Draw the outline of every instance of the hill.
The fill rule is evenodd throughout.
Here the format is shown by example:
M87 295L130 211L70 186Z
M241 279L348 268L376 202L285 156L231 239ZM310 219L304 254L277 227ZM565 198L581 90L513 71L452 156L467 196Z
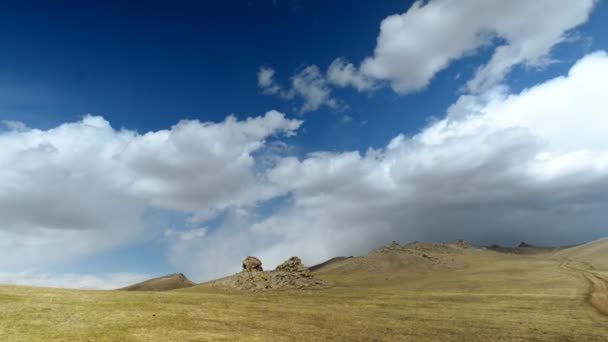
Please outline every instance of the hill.
M608 239L601 239L589 243L583 244L556 252L554 255L555 258L565 258L580 262L589 264L592 268L601 270L608 271Z
M472 252L468 245L452 244L438 244L418 242L414 242L402 245L395 241L389 244L378 248L363 256L331 259L314 267L314 273L321 277L327 278L338 283L344 283L364 285L372 284L382 286L404 281L412 276L435 271L448 270L461 268L465 265L461 260L464 255Z
M167 291L185 288L197 285L189 279L182 273L178 273L151 279L116 290L121 291Z
M324 261L323 262L309 267L310 271L314 272L316 271L320 271L340 261L352 258L352 256L346 257L341 256L339 257L334 257L328 260Z
M514 247L506 247L495 244L488 246L487 249L502 253L523 254L535 254L555 252L573 247L575 245L563 246L536 246L525 242L521 242L518 246Z
M248 341L370 341L608 341L606 277L600 268L606 258L606 242L600 241L555 252L530 254L502 253L487 249L470 247L466 243L440 244L418 242L405 244L393 243L378 248L364 256L336 259L315 270L310 278L324 281L333 286L312 289L284 288L251 292L228 286L193 286L168 292L84 291L10 286L0 286L0 302L3 314L0 324L0 340L118 340L141 341L175 340ZM296 273L307 273L296 260L291 257L285 265L272 271L250 271L257 277L281 274L283 267L295 268Z

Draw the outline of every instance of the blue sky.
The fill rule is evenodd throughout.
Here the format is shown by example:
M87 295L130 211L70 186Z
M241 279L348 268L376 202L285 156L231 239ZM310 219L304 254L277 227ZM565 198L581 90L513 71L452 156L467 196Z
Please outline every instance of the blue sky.
M364 58L374 47L380 21L389 14L404 12L410 5L402 1L362 2L338 1L327 4L323 1L258 1L248 4L245 0L201 4L192 2L147 4L135 2L126 6L121 4L64 2L62 6L46 4L33 9L28 4L2 11L2 40L5 52L1 62L3 87L18 93L5 98L0 109L4 118L18 120L34 127L51 127L66 121L76 120L86 113L101 114L116 127L125 127L143 132L165 128L184 118L218 121L230 113L240 117L253 116L273 108L294 115L293 104L275 98L260 96L255 73L261 65L271 65L284 82L297 70L311 63L326 67L338 55L356 60ZM306 119L305 127L308 134L299 143L314 149L365 149L369 145L380 146L399 132L413 133L424 124L425 117L441 111L455 99L458 82L450 82L458 71L453 70L441 76L446 82L432 90L434 96L422 93L405 99L387 90L363 96L351 91L340 92L340 99L350 107L342 113L322 108ZM354 125L340 125L344 114L357 120ZM344 136L338 141L334 140L336 135ZM469 73L475 65L468 65Z
M606 141L597 130L607 117L600 112L606 81L592 76L605 70L608 13L605 1L546 3L461 2L355 1L231 1L213 2L29 2L0 4L0 120L6 124L0 135L1 160L7 169L0 177L0 212L9 218L0 221L6 260L26 254L21 262L0 264L0 281L60 286L76 282L85 287L109 287L149 276L183 271L198 281L236 271L243 256L254 253L271 265L298 253L309 264L340 254L363 254L385 241L422 239L440 241L463 237L475 243L514 243L525 238L537 243L571 243L606 236L601 207L607 199L596 190L606 188ZM563 106L554 107L552 95L566 93ZM582 128L561 141L555 132L572 130ZM272 72L272 78L261 80L262 71ZM571 180L586 180L584 186Z

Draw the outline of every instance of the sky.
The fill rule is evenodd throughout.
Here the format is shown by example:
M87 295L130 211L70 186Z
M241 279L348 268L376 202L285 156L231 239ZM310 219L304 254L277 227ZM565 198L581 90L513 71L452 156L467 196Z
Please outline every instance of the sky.
M476 0L380 1L233 0L212 2L178 1L111 1L3 2L0 10L0 283L107 290L160 275L181 272L198 282L239 272L241 260L250 254L259 257L268 270L295 254L309 266L338 255L362 255L392 240L445 242L463 238L476 245L529 243L541 245L577 244L607 236L608 174L608 5L602 0L480 1Z

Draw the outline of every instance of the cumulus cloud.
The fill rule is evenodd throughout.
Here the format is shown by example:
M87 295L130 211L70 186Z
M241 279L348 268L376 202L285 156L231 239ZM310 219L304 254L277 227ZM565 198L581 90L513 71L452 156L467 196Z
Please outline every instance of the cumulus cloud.
M562 42L575 40L575 34L570 34L573 29L586 22L597 0L570 1L566 0L514 1L488 0L480 2L476 0L453 1L449 0L432 0L428 1L417 1L404 13L387 16L382 22L373 55L366 58L357 66L342 57L336 58L329 66L325 75L313 64L292 76L290 89L283 89L275 80L275 70L262 66L258 72L258 84L264 94L278 96L285 99L301 98L303 102L299 112L316 111L322 104L334 109L338 107L337 101L331 97L331 85L337 87L353 87L360 92L377 90L385 83L389 83L395 92L403 94L419 91L428 86L436 74L445 69L453 62L476 53L484 47L492 52L489 62L478 67L472 79L467 82L467 92L480 95L497 86L512 69L519 65L527 67L540 67L553 62L551 55L552 48Z
M412 137L401 135L394 138L382 149L370 149L366 152L315 152L304 158L284 157L267 177L279 187L290 190L288 199L268 217L239 215L234 224L205 236L201 241L205 249L193 248L199 276L217 276L236 270L240 259L247 254L258 255L269 268L292 255L300 255L309 265L337 255L360 254L395 239L405 241L417 240L448 241L463 238L478 244L528 242L539 244L576 243L606 235L606 206L608 202L608 141L602 131L608 126L608 117L603 110L608 104L603 80L608 79L608 57L604 51L586 56L574 65L567 76L556 78L512 95L503 88L497 88L478 96L464 95L449 109L445 118L433 123ZM217 260L218 254L223 256L221 263L204 261Z
M264 94L269 95L275 95L288 100L299 98L302 102L299 112L304 113L317 110L323 105L334 109L338 108L338 104L336 100L331 97L331 90L325 77L321 72L318 66L312 65L303 69L291 77L291 87L287 89L282 88L274 78L275 72L272 68L264 67L260 67L258 74L258 85Z
M484 1L468 0L464 1L432 0L427 2L416 1L406 13L391 15L383 20L373 55L363 60L359 69L342 59L337 59L330 67L330 79L338 86L352 86L360 90L371 89L371 80L388 81L396 92L403 94L423 89L438 72L448 67L451 62L474 53L479 49L498 42L488 63L478 69L473 79L468 82L468 89L473 92L480 92L488 89L500 82L507 73L516 65L538 66L549 62L552 47L566 39L568 31L587 21L596 0L570 1L566 0L554 1L550 0L534 1L519 0L515 1L502 1L498 0Z
M68 258L91 254L144 236L152 228L143 224L144 215L148 209L153 208L192 213L191 224L207 219L229 207L246 206L280 194L280 189L265 185L265 176L252 155L264 149L266 140L278 135L293 136L302 121L286 119L280 112L270 111L263 116L241 120L230 117L219 123L204 123L197 121L182 121L168 130L140 134L126 129L116 130L102 117L88 116L77 122L64 124L48 130L31 129L20 125L12 125L8 131L0 131L0 215L0 247L3 252L0 264L3 270L16 270L64 260Z
M300 255L308 265L336 255L360 254L393 239L446 241L464 238L478 244L526 241L542 244L573 243L604 236L608 198L608 140L603 132L608 123L604 110L608 105L604 81L608 78L608 55L599 51L578 61L567 75L544 82L514 95L500 85L478 94L463 95L448 110L444 118L432 123L414 136L397 135L383 148L359 152L314 152L303 158L289 156L285 145L272 140L275 135L293 136L302 123L273 110L260 117L241 120L230 117L219 123L183 121L166 130L141 134L128 130L115 130L104 118L89 116L45 131L11 123L0 135L0 246L4 254L0 262L5 279L12 277L46 285L54 278L32 272L14 276L20 269L96 252L135 239L150 230L141 222L145 211L154 208L190 214L184 230L165 230L170 262L200 281L236 271L245 255L258 255L269 269L292 255ZM82 283L84 287L107 286L100 280L65 275L65 283ZM223 211L226 215L213 230L200 223Z
M182 211L215 210L222 210L230 206L247 205L259 200L274 197L278 190L264 183L263 174L257 174L253 172L255 161L252 154L263 147L266 138L274 134L293 135L302 121L285 119L284 115L275 111L270 111L265 116L239 121L231 115L220 123L203 123L196 121L182 121L167 131L150 132L135 139L129 143L118 158L136 175L130 184L130 188L133 193L157 207Z
M135 199L125 191L130 181L126 167L114 158L135 136L133 132L113 130L106 121L99 117L87 116L81 122L65 124L46 131L34 129L17 129L0 133L0 194L0 243L3 253L0 265L3 269L19 269L42 262L54 262L71 256L85 254L118 244L139 235L143 228L139 219L144 211L144 203Z

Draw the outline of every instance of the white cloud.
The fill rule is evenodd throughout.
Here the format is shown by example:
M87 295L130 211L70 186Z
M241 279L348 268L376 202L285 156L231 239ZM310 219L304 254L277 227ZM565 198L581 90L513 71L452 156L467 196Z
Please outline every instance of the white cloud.
M0 266L5 272L57 262L73 257L87 255L143 237L152 227L143 225L144 214L148 208L166 209L193 214L192 222L206 219L231 206L246 206L280 194L280 189L266 185L264 170L258 170L253 154L263 150L267 139L275 135L293 136L302 121L286 119L282 113L271 111L262 116L239 121L230 116L220 123L202 123L198 121L182 121L169 130L141 134L127 130L115 130L102 117L88 116L79 122L63 124L48 130L29 129L15 125L12 130L0 131L0 211L0 247L2 251Z
M467 91L479 95L498 85L515 66L538 67L551 63L551 51L558 43L574 40L573 29L586 22L597 0L541 0L537 1L517 0L512 1L490 0L480 2L476 0L431 0L427 1L416 1L405 13L387 16L382 22L373 55L364 59L358 67L341 57L334 60L329 66L324 77L316 65L310 65L292 77L292 87L287 90L278 85L274 77L275 73L272 68L260 67L258 74L258 85L266 95L276 95L289 100L298 97L304 100L299 112L316 111L322 104L337 109L337 101L331 97L331 85L339 87L352 87L360 91L370 91L380 88L384 82L388 82L394 91L400 94L415 92L427 87L435 75L449 66L452 62L474 54L483 48L491 48L492 54L488 62L477 69L473 78L467 82ZM455 78L460 79L460 72Z
M271 88L274 84L274 76L275 72L274 70L270 68L260 67L259 71L258 72L258 85L262 88ZM271 93L275 93L271 90L270 91Z
M149 274L133 273L111 273L99 275L87 274L51 274L41 273L34 270L28 270L12 273L0 272L0 284L9 285L22 285L61 288L89 290L108 290L120 288L146 280L155 277Z
M476 52L478 48L493 44L493 40L500 39L489 62L477 70L474 78L468 82L469 91L480 92L500 82L513 67L520 64L531 66L541 65L550 61L550 52L553 46L565 40L568 31L585 22L596 0L571 1L567 0L550 0L532 1L522 0L508 1L494 0L488 1L466 0L460 1L432 0L427 2L417 1L406 13L391 15L382 21L373 56L367 58L362 62L359 70L341 59L336 60L330 67L332 82L340 86L351 85L360 90L370 89L370 80L388 80L396 92L404 94L425 88L436 74L447 67L451 62Z
M325 105L331 108L336 108L337 104L336 100L330 97L330 90L324 77L316 65L312 65L307 67L292 77L292 83L293 89L298 96L302 97L304 102L300 110L301 113L317 110L321 105Z
M519 95L507 94L505 88L497 88L481 96L464 95L448 111L448 119L434 125L432 129L426 131L419 137L427 144L437 143L459 136L468 135L475 131L482 130L491 125L488 129L516 127L526 128L545 143L551 151L562 152L580 149L596 151L608 151L608 140L605 133L605 127L608 127L608 119L603 106L606 102L605 80L608 75L607 57L606 52L600 51L586 56L574 65L566 77L558 77L542 84L523 90ZM477 116L465 116L471 112Z
M230 116L220 123L203 123L196 121L183 121L176 125L169 131L150 132L131 141L119 157L137 176L130 184L131 190L140 197L152 203L156 207L185 211L197 211L222 210L230 206L251 204L257 201L275 196L278 190L265 184L263 176L253 172L255 161L252 154L262 148L267 137L277 134L292 135L300 125L302 121L285 119L284 115L275 111L270 111L265 116L239 121Z
M20 269L40 263L53 262L77 255L89 254L136 237L143 229L140 218L144 210L144 203L134 198L126 192L130 179L127 168L114 158L135 136L134 132L113 130L103 118L90 116L77 123L64 124L46 131L31 129L0 132L0 193L0 247L3 252L0 265L3 269Z
M269 95L275 95L288 100L299 98L302 102L299 112L304 113L317 110L324 105L334 109L338 108L338 104L336 100L331 97L331 90L324 76L316 65L312 65L303 69L291 77L291 88L287 90L282 88L276 81L274 77L275 71L267 67L260 67L258 74L258 85L264 94Z
M295 93L284 91L274 78L275 70L271 68L261 66L259 69L257 74L258 80L258 85L260 89L262 89L263 93L267 95L277 95L283 98L288 99L292 99Z
M169 239L168 261L179 269L186 273L195 281L208 280L238 272L241 268L241 261L247 256L268 245L273 241L267 236L255 235L249 228L252 219L256 216L249 211L239 208L233 208L228 211L221 225L215 229L206 231L203 237L197 237L190 239ZM265 267L269 268L269 264L265 262Z
M608 117L603 109L608 107L608 98L603 80L608 79L608 56L602 51L581 59L566 77L558 77L516 94L507 94L502 87L477 96L465 95L450 109L445 119L433 123L413 137L396 136L383 149L340 153L318 152L301 159L290 157L283 158L267 177L279 187L289 189L291 198L270 217L246 215L202 239L199 248L191 245L190 264L183 255L182 262L189 265L196 276L205 278L223 275L238 270L239 261L247 254L259 256L268 268L293 255L298 255L309 265L333 256L359 254L392 240L423 240L446 241L464 238L476 243L513 243L523 240L539 244L554 244L580 242L606 235L606 206L608 202L608 140L603 133L608 124Z
M88 116L81 121L43 130L14 126L14 130L0 131L0 246L3 252L0 264L7 280L21 269L93 253L132 240L147 233L141 219L146 209L155 208L191 213L187 225L193 229L167 231L170 261L198 281L237 271L244 256L257 255L269 269L292 255L300 255L308 265L333 256L358 254L391 240L451 240L464 237L478 243L507 242L523 239L533 243L572 243L604 235L608 197L608 141L602 131L608 124L603 108L608 108L604 79L608 79L608 56L602 51L581 59L565 77L555 78L514 95L499 86L479 94L462 96L449 110L445 118L433 123L413 137L396 136L383 149L343 153L315 152L302 159L285 156L286 146L267 142L273 135L293 135L302 123L272 111L261 117L240 120L230 117L218 124L184 120L170 129L142 134L127 130L114 130L104 118ZM215 229L202 229L197 227L222 210L227 218ZM68 277L72 282L94 287L98 280L76 281ZM268 208L256 206L266 199L278 200ZM21 279L51 279L34 273Z
M352 86L353 87L360 91L365 91L375 89L376 85L373 79L361 73L352 63L348 63L344 58L337 58L329 65L327 73L327 80L331 83L337 86L342 87Z

